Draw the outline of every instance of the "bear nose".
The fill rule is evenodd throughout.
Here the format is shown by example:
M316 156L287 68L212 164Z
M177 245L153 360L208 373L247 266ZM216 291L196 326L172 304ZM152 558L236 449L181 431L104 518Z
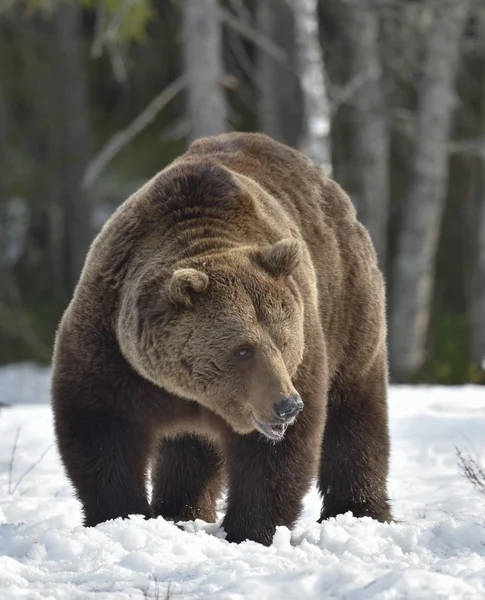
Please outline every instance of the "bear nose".
M300 413L304 406L304 403L299 395L295 395L284 398L277 404L273 404L273 411L276 416L280 419L289 420L294 417L295 417Z

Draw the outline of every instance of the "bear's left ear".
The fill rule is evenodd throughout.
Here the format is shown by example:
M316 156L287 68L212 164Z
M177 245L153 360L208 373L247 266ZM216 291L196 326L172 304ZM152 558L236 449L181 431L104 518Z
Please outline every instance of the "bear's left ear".
M275 277L282 277L289 276L295 270L299 263L301 258L301 247L300 242L295 239L290 238L286 238L267 248L260 250L255 253L254 257L261 267Z
M202 293L207 289L209 282L208 276L202 272L192 268L177 269L173 274L168 284L167 292L169 298L174 304L189 307L192 305L192 298L195 293Z

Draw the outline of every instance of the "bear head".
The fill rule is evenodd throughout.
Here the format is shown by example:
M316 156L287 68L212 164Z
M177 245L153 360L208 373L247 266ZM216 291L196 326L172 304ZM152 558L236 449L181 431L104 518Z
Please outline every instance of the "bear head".
M299 264L301 252L300 243L293 239L283 239L275 244L264 247L246 247L222 251L184 261L183 266L139 284L134 302L122 302L117 329L121 350L130 363L143 377L172 394L197 402L219 415L238 433L245 434L258 430L269 439L280 440L303 404L292 382L303 357L304 344L303 323L303 302L297 285L292 275Z

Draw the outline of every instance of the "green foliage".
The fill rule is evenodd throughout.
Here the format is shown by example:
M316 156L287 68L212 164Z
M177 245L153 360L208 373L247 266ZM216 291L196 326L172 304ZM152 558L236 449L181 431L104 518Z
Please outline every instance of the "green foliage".
M140 41L146 38L146 26L154 14L152 0L81 0L83 5L88 9L104 11L106 30L112 41L119 42L135 40ZM79 3L79 0L0 0L0 14L7 13L15 8L19 8L23 13L25 17L30 17L37 11L41 11L45 14L51 13L63 4Z
M9 12L14 9L20 9L25 16L31 16L34 12L39 10L45 13L48 13L53 11L62 3L73 1L76 0L2 0L0 3L0 14Z
M468 367L468 372L466 380L470 383L482 385L485 385L485 370L479 365L475 363L470 363Z
M27 312L21 314L18 310L0 305L0 365L18 361L33 361L43 364L48 364L51 357L54 335L56 325L59 319L59 314L54 317L50 314L46 316L42 310Z
M119 42L133 40L142 40L146 38L146 27L154 13L152 4L152 0L136 0L135 2L130 0L83 0L83 4L88 8L95 10L100 9L105 10L108 18L108 28L111 28L114 35L114 39Z
M436 319L434 326L434 333L431 354L432 358L424 372L420 376L421 380L450 385L458 385L470 381L470 366L468 354L468 322L465 314L458 314L443 312Z

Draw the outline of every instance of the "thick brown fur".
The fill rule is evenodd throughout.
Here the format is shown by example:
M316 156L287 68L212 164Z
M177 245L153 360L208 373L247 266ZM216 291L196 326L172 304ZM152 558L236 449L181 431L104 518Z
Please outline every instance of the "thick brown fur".
M300 513L304 496L315 476L323 497L322 520L347 511L385 521L391 518L386 488L388 471L387 360L384 285L368 233L356 219L355 209L342 189L301 154L260 134L234 133L195 141L188 152L152 179L117 210L94 241L73 298L60 324L55 347L52 393L57 439L63 463L83 506L86 526L133 513L179 520L216 518L216 502L224 485L228 486L227 512L223 524L229 541L239 542L248 539L270 545L277 525L293 526ZM305 406L280 442L272 442L255 430L255 419L267 424L274 421L274 406L282 399L300 394ZM152 465L153 499L148 503L146 481L149 461Z

